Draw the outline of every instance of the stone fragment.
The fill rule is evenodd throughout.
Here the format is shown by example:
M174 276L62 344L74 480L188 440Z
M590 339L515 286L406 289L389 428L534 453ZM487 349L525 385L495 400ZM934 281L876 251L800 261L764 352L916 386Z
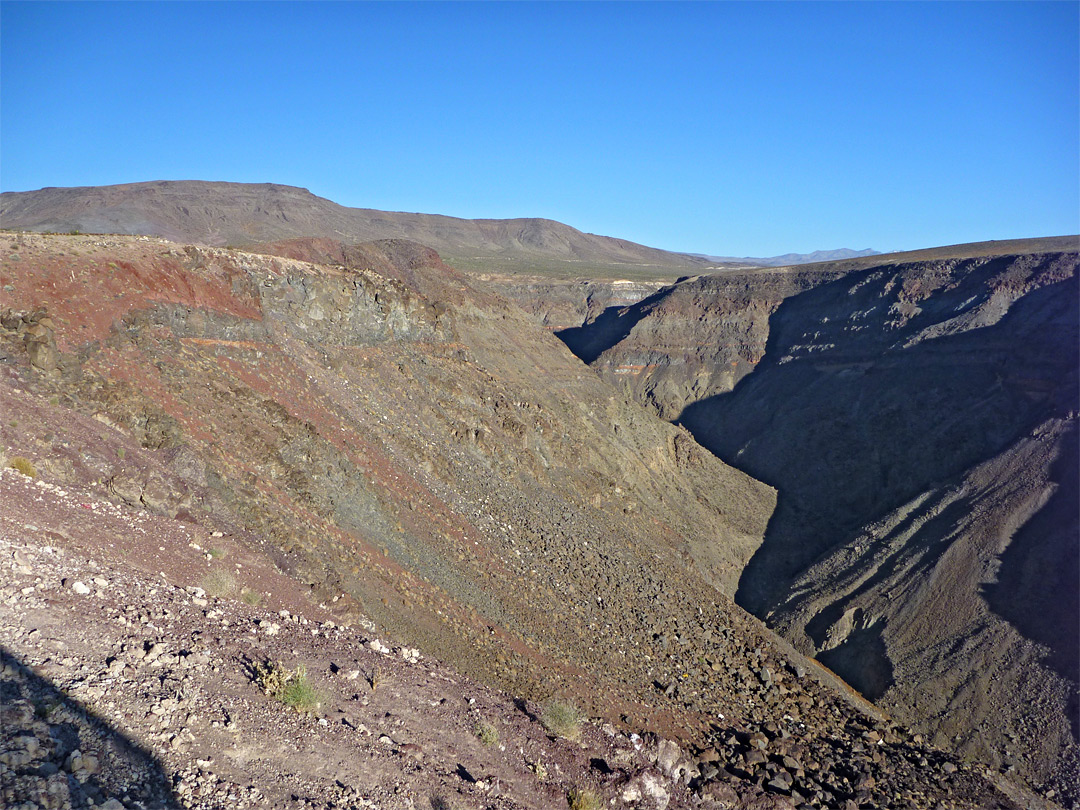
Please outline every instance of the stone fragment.
M665 739L661 739L657 749L657 757L656 764L660 771L666 776L671 776L676 766L683 755L681 748L675 743Z

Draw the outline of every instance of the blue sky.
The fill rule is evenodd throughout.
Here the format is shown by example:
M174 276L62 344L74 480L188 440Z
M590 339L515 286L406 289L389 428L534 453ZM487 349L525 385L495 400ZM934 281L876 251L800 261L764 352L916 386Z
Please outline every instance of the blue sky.
M546 216L585 230L675 250L753 257L836 247L906 249L979 240L1076 233L1080 228L1080 3L848 3L77 3L4 1L0 8L0 185L4 191L170 179L200 179L294 184L345 205L470 217Z

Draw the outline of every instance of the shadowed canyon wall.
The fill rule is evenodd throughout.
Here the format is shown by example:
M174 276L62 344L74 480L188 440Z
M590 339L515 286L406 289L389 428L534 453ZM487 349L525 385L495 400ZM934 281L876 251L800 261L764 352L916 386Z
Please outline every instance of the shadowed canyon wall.
M1078 534L1075 436L1078 403L1077 254L1054 252L868 266L850 265L725 273L684 282L560 336L602 375L691 432L718 457L778 489L778 502L762 545L741 575L736 600L900 717L991 761L1045 776L1043 763L1076 756Z

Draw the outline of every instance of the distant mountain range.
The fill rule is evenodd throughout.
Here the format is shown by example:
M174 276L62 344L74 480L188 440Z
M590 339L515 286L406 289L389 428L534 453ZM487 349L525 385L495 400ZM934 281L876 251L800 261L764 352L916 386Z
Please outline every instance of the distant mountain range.
M5 228L58 232L143 234L214 246L259 244L297 237L329 237L349 243L392 238L410 239L436 249L447 260L464 270L594 276L599 271L633 276L694 274L723 266L775 266L871 255L874 251L837 250L763 258L727 258L665 251L621 239L585 233L559 222L540 218L494 219L463 219L441 215L395 212L345 207L296 186L197 181L159 181L99 187L46 188L28 192L7 192L0 195L0 223Z
M751 257L721 257L702 254L690 254L718 264L734 264L756 266L784 266L833 261L877 255L881 253L872 249L854 250L846 248L832 250L819 250L807 254L787 253L782 255L761 258Z

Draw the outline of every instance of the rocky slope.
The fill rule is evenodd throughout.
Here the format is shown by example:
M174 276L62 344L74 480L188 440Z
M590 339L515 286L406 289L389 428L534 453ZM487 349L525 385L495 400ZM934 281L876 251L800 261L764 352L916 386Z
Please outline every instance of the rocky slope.
M687 282L567 334L568 344L607 378L623 384L666 418L678 420L718 456L778 488L778 503L763 544L741 577L737 600L907 722L1076 797L1077 715L1077 494L1075 463L1078 347L1076 252L1025 253L865 266L867 260L806 268L723 274Z
M299 188L279 185L192 181L161 181L101 187L48 188L27 192L6 192L0 195L0 220L4 227L35 231L137 234L160 236L179 241L213 246L257 244L298 237L325 237L353 243L381 239L408 239L428 245L466 269L479 271L495 263L502 271L560 273L584 278L593 272L606 276L614 267L626 272L666 273L711 265L703 258L650 248L625 240L584 233L561 223L540 218L468 220L445 216L344 207Z
M391 647L375 636L370 622L343 625L254 548L191 523L98 499L91 485L62 487L7 469L0 472L5 508L0 518L0 713L0 802L10 808L231 808L451 808L459 810L614 806L654 810L700 807L786 810L805 793L804 807L936 807L1007 808L1051 806L994 774L956 761L892 724L852 709L797 666L773 671L759 654L754 692L789 705L790 715L765 725L714 726L711 735L690 750L652 733L626 733L607 723L560 719L551 706L524 701L480 685L412 647ZM286 696L263 689L266 671L302 673L312 696L295 711Z
M742 612L726 596L760 543L776 498L773 491L704 452L683 429L663 423L599 380L518 308L477 288L417 244L391 241L345 249L332 265L139 238L19 235L0 236L5 310L0 321L0 428L6 464L37 475L0 475L5 566L3 608L5 731L0 790L38 804L147 806L498 807L559 806L569 789L583 784L617 806L822 807L1039 806L1039 800L994 772L922 744ZM310 719L286 714L251 683L264 659L309 667L327 707ZM536 723L539 704L555 697L575 702L596 722L580 750L549 739ZM385 690L354 688L383 653L370 649L375 633L390 646L421 650L423 664L394 663ZM482 719L495 725L508 751L481 751L470 731ZM540 776L536 761L559 765ZM506 689L522 703L484 689Z
M1075 775L1080 772L1076 743L1078 652L1077 460L1076 419L1050 419L991 459L924 492L825 555L798 577L786 601L771 614L770 622L802 650L816 657L893 715L907 719L934 741L1009 771L1020 771L1042 784L1056 782L1064 795L1076 796Z

